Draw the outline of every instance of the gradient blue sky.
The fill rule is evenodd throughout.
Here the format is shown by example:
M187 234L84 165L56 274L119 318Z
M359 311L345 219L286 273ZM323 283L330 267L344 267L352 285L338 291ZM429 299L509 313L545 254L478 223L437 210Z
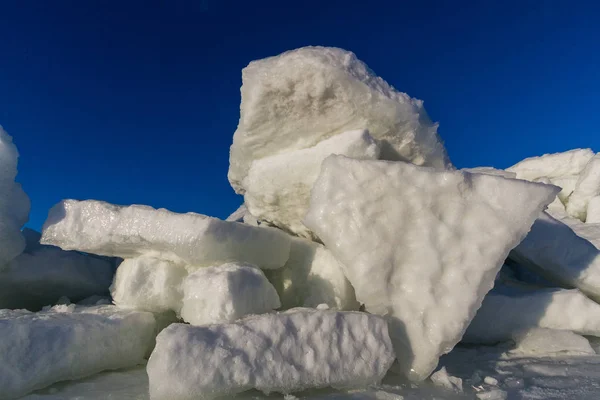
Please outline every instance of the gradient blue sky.
M600 152L600 6L576 1L369 1L234 1L230 0L118 1L42 1L20 0L0 4L0 124L13 136L21 154L18 178L33 202L29 226L40 229L50 207L62 198L99 199L120 204L143 203L180 212L193 211L224 218L243 201L233 193L227 181L229 147L239 118L241 70L248 62L306 45L338 46L352 51L396 88L423 100L432 119L440 122L440 133L457 167L488 165L504 168L528 156L586 146Z

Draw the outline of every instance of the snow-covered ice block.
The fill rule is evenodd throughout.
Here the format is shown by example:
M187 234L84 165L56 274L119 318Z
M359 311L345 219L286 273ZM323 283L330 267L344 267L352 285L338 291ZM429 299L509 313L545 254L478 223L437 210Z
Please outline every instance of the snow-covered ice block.
M0 270L6 267L6 264L20 254L25 249L25 240L21 233L21 227L28 221L30 208L30 200L24 192L19 184L14 181L17 174L17 166L19 154L11 136L6 133L0 125Z
M243 222L243 219L246 213L248 212L245 204L241 204L240 207L226 218L226 221L237 222Z
M583 170L595 153L590 149L575 149L559 153L545 154L541 156L527 158L506 169L517 174L517 178L532 181L542 177L546 177L550 179L566 177L567 176L578 176Z
M235 222L224 221L194 213L178 214L167 210L138 205L126 206L118 206L104 202L91 200L85 201L63 200L52 208L43 228L42 243L55 245L67 250L78 250L96 254L129 258L146 255L181 263L195 267L207 266L234 261L247 262L262 268L269 269L278 268L284 265L288 258L290 246L290 240L288 235L274 228L259 228Z
M587 240L579 236L567 225L544 212L540 216L533 225L531 230L521 243L511 251L510 257L521 265L531 269L542 276L567 288L578 288L593 299L600 301L600 250Z
M504 170L498 169L491 167L476 167L472 168L464 168L460 171L474 173L484 174L503 177L511 179L515 179L517 175L515 172L511 172Z
M468 328L463 338L463 342L470 343L492 344L505 341L512 340L517 333L535 328L542 328L572 331L581 335L600 336L600 305L592 300L576 289L540 289L534 290L498 285L495 289L486 296L480 309Z
M200 269L186 277L183 283L183 306L181 310L181 318L193 325L201 325L232 322L249 314L259 314L269 312L281 306L277 292L261 270L249 264L230 263L221 265Z
M283 308L306 307L315 308L322 304L327 304L329 308L341 310L358 310L360 305L356 300L354 289L343 273L342 267L330 251L320 244L300 238L292 238L290 257L284 268L265 272L279 293Z
M31 310L38 310L46 305L55 303L60 297L67 297L73 301L77 301L93 295L108 295L108 290L114 276L114 267L111 261L100 257L87 255L71 251L64 251L56 247L40 245L36 240L36 231L26 230L27 247L24 252L8 263L6 268L0 271L0 308L25 308Z
M60 381L82 378L102 371L134 366L142 362L143 358L155 335L155 320L151 313L120 310L114 306L79 307L62 305L55 307L48 311L33 313L23 310L0 310L0 377L0 399L13 399Z
M124 260L118 268L111 289L111 293L115 303L118 307L150 311L158 313L165 312L170 310L179 313L182 306L183 293L182 284L188 273L184 266L147 256L140 257Z
M324 311L309 309L294 309L285 313L260 315L247 318L236 323L201 327L179 324L171 325L157 337L157 345L149 360L147 368L150 382L150 396L152 400L163 399L175 400L209 398L235 394L254 388L266 392L277 392L288 393L313 388L331 387L345 389L366 387L381 381L394 359L393 349L389 337L386 321L380 317L364 313Z
M355 130L342 133L320 142L313 147L287 152L253 161L243 184L245 189L244 200L250 213L258 219L266 221L270 224L301 236L314 239L314 235L302 222L307 211L310 199L310 193L314 183L319 175L321 164L326 157L332 154L339 154L358 159L377 159L381 149L366 130Z
M592 157L580 175L574 190L570 196L566 208L567 212L569 215L582 221L586 221L587 210L589 201L593 198L600 195L600 153Z
M600 196L595 196L597 197L592 198L589 202L587 210L586 223L596 223L600 224Z
M382 142L382 158L393 160L406 160L419 165L430 165L441 169L451 166L446 151L437 133L438 125L431 122L423 106L423 102L398 91L377 76L352 53L338 48L318 47L304 47L272 57L252 62L242 71L240 121L234 136L230 154L229 180L236 192L244 193L243 181L253 161L269 156L311 147L332 136L349 130L368 129L373 137Z
M567 330L561 330L541 328L534 328L524 331L515 333L512 338L515 342L515 347L509 351L511 355L530 356L536 356L560 353L567 354L594 355L595 352L587 339L582 336Z
M573 192L576 186L579 176L577 175L572 175L568 176L554 178L551 179L551 183L557 186L561 187L561 191L559 192L558 196L563 205L568 203L568 198Z
M310 209L304 221L321 239L343 266L345 274L355 289L357 300L365 305L368 312L387 316L401 371L412 380L423 380L435 369L440 355L449 352L459 340L487 292L493 287L494 279L510 250L520 242L544 207L552 201L559 189L551 186L484 174L473 174L457 171L438 171L401 162L369 161L354 160L341 156L330 156L323 163L321 174L313 188Z

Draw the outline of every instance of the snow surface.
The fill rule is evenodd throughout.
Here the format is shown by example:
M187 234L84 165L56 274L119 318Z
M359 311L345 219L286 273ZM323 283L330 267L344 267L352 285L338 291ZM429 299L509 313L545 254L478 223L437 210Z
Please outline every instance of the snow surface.
M366 130L356 130L342 133L320 142L316 146L300 150L291 151L253 161L243 184L245 189L244 200L249 212L258 219L297 235L315 240L314 234L304 225L302 221L308 209L311 189L319 174L321 164L326 157L332 154L339 154L358 159L378 159L380 152L380 148Z
M558 353L562 353L582 355L595 355L595 352L587 339L582 336L567 330L562 330L539 328L533 328L528 330L515 333L512 338L515 342L515 347L510 350L511 355L550 355Z
M256 267L249 264L230 263L221 265L203 268L187 276L183 283L183 306L181 310L181 318L193 325L201 325L232 322L249 314L259 314L269 312L281 306L279 297L274 287L267 279L262 271Z
M460 171L474 173L484 174L503 177L510 179L514 179L518 176L515 172L511 172L504 170L498 169L491 167L477 167L473 168L464 168Z
M134 366L141 362L155 335L155 320L151 313L120 310L113 306L80 307L61 305L46 311L34 313L23 310L0 310L0 360L0 399L12 399L60 381L76 379L107 370Z
M187 270L181 265L147 256L140 257L124 260L118 268L111 288L111 293L115 303L120 307L162 313L170 310L179 313L182 307L183 291L182 286L184 278L188 275Z
M19 154L11 136L6 133L0 125L0 270L6 267L6 264L20 254L25 249L25 240L21 233L21 227L28 221L30 208L30 200L22 189L20 184L14 182L17 174L17 166Z
M443 172L399 162L353 160L342 156L330 156L323 163L321 174L313 188L310 209L305 220L306 225L315 231L344 267L344 272L355 289L357 300L365 305L368 312L387 316L401 371L412 380L423 380L435 369L440 355L449 352L460 339L486 294L493 287L494 279L510 250L520 242L544 207L554 199L559 189L551 186L495 176L454 171Z
M600 195L600 154L597 154L590 160L580 175L574 190L568 200L566 207L567 212L569 215L582 221L586 221L587 209L590 200L595 197Z
M173 323L157 337L157 345L149 360L147 368L149 377L151 398L175 400L205 398L211 398L238 393L254 388L266 392L277 392L288 393L313 388L331 387L340 388L363 388L380 381L392 363L394 355L385 320L377 316L364 313L324 311L309 309L296 309L283 313L262 315L248 318L233 324L215 325L200 327Z
M534 290L508 286L496 285L495 289L486 296L480 309L468 328L462 340L467 343L493 344L513 339L515 334L538 327L542 328L572 331L581 335L600 336L600 305L592 300L576 289L538 289Z
M296 307L309 307L314 308L325 303L329 308L341 310L358 310L360 305L356 300L354 289L345 276L342 267L330 251L320 244L300 238L292 238L289 260L283 268L266 272L267 276L278 291L283 308L288 309Z
M230 151L229 180L236 192L243 194L245 189L243 183L252 162L265 157L311 147L328 138L349 130L368 129L373 137L381 141L383 159L406 160L419 165L429 165L442 169L451 165L444 147L437 133L438 125L431 122L423 106L423 102L397 91L376 75L352 53L338 48L324 47L304 47L272 57L252 62L242 71L240 118Z
M96 254L129 258L145 255L185 264L194 268L235 261L248 262L265 269L278 268L284 265L288 258L290 246L289 236L275 229L254 227L240 223L225 221L195 213L177 214L167 210L138 205L126 206L118 206L104 202L91 200L85 201L63 200L52 208L43 228L42 243L55 245L67 250L78 250Z
M588 204L586 220L585 222L589 224L590 223L596 223L600 224L600 196L596 196L591 199Z

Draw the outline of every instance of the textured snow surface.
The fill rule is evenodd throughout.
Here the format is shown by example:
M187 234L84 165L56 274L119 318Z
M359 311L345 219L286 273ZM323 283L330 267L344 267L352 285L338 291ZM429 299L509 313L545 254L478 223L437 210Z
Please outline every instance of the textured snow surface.
M151 344L155 334L155 321L152 314L144 312L124 311L112 306L81 307L62 305L36 314L22 310L0 310L0 370L0 398L5 399L17 398L33 390L39 389L59 381L76 379L106 370L130 367L140 363Z
M220 220L195 213L177 214L167 210L138 205L128 206L118 206L104 202L91 200L85 201L63 200L52 208L44 225L42 243L58 246L66 250L78 250L96 254L129 258L146 255L199 267L234 261L248 262L265 269L278 268L284 265L288 258L290 245L288 235L275 229L254 227L244 224Z
M450 165L446 151L437 133L437 125L431 122L423 106L423 102L397 91L376 75L352 53L338 48L316 47L305 47L272 57L252 62L242 71L241 105L239 124L233 138L230 154L229 180L237 193L244 193L243 181L253 161L269 156L311 147L323 140L349 130L368 129L372 136L382 142L382 157L392 160L407 160L419 165L427 165L444 168Z
M527 267L562 286L569 288L577 287L589 296L600 301L600 250L587 240L579 236L567 225L544 212L535 222L530 232L520 244L511 251L510 257L522 265Z
M515 347L509 351L514 355L528 355L532 356L539 355L551 355L557 353L561 353L585 355L595 355L595 352L587 339L582 336L566 330L560 330L540 328L532 328L532 329L520 332L514 334L512 339L515 341Z
M577 289L568 290L564 289L540 289L534 290L499 285L486 296L481 307L466 331L463 341L469 343L477 343L492 344L504 341L511 340L516 333L529 330L536 327L561 330L569 330L581 335L600 336L600 305L587 297Z
M308 309L295 309L285 313L254 316L232 324L197 327L180 324L174 324L165 329L157 338L157 345L149 360L147 368L149 377L151 398L175 400L205 398L211 398L238 393L254 388L266 392L278 392L287 393L312 388L332 387L341 388L363 388L380 381L392 363L394 356L386 321L377 316L364 313L324 311Z
M600 224L600 196L597 196L592 198L589 202L587 210L586 223L596 223Z
M118 268L111 289L111 293L115 303L118 307L150 311L158 313L165 312L170 310L179 313L181 309L183 296L182 283L188 272L183 266L167 261L145 256L123 260Z
M498 169L491 167L477 167L473 168L465 168L460 171L466 172L473 173L485 174L495 176L505 177L506 178L513 179L517 177L517 175L515 172L511 172L504 170Z
M269 312L280 307L280 302L277 292L261 270L249 264L229 263L221 265L200 269L186 277L183 283L183 306L181 310L181 318L193 325L201 325L232 322L249 314L257 314Z
M19 154L11 136L6 133L0 125L0 270L6 267L6 263L10 261L20 254L25 249L25 240L21 233L21 227L28 221L30 208L30 200L22 189L20 184L14 182L17 172L17 166Z
M310 208L305 224L315 231L344 267L346 275L355 288L357 300L365 305L367 311L387 316L401 370L412 380L423 380L434 370L440 355L448 352L458 342L487 292L492 288L494 279L510 250L522 240L543 208L554 199L558 191L556 187L483 174L473 174L456 171L441 172L400 162L368 161L352 160L342 156L330 156L323 163L321 174L313 189Z
M309 307L314 308L325 303L329 308L341 310L358 310L360 305L356 300L354 289L344 275L342 267L330 251L320 244L300 238L292 238L290 257L285 266L281 269L265 272L279 293L283 309L298 307Z
M580 175L574 190L568 200L566 208L567 212L569 215L582 221L586 221L587 209L590 200L595 197L600 195L600 154L597 154L590 160Z
M10 262L5 269L0 271L0 308L25 308L31 310L38 310L49 304L53 304L61 297L67 297L75 302L94 295L103 296L108 295L108 289L113 279L114 267L112 260L71 251L64 251L56 247L40 245L38 241L39 235L36 231L25 230L27 243L25 251Z
M508 171L517 173L517 178L532 181L542 177L546 177L551 179L569 176L577 176L582 172L595 153L590 148L585 149L575 149L559 153L547 154L537 157L528 158L506 169Z
M277 155L263 158L252 163L247 176L243 182L245 190L244 200L251 214L258 219L266 221L285 230L304 237L313 238L313 234L306 228L302 222L309 205L311 188L319 175L321 164L326 157L332 154L339 154L358 159L377 159L380 153L380 148L366 130L357 130L342 133L325 140L310 148L292 151Z

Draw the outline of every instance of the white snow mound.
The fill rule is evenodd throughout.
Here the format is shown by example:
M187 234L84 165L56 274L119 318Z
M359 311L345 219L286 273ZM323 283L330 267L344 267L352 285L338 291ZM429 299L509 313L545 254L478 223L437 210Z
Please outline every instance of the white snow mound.
M595 197L600 195L600 154L597 154L590 160L580 175L574 190L568 200L566 208L567 212L569 215L582 221L586 221L587 210L590 200Z
M328 138L349 130L368 129L373 137L382 142L382 157L392 160L406 160L419 165L430 165L441 169L451 166L446 151L437 133L437 125L431 122L423 106L423 102L398 91L377 76L352 53L338 48L320 47L304 47L272 57L252 62L242 71L240 118L230 151L229 181L238 194L245 191L242 181L246 177L252 161L269 156L311 147Z
M557 195L558 187L482 174L473 174L457 171L438 171L401 162L369 161L352 160L342 156L330 156L323 163L321 174L313 189L310 208L305 222L322 240L343 266L345 274L355 289L357 300L365 305L368 312L387 316L400 368L411 380L423 380L435 369L440 355L449 352L460 339L486 294L492 287L496 276L510 250L522 240L541 211Z
M363 388L381 381L394 359L394 355L385 320L377 316L364 313L324 311L309 309L295 309L285 313L264 315L247 318L236 323L201 327L174 323L157 336L157 345L149 360L147 368L150 384L150 397L154 400L162 399L175 400L209 398L231 395L255 388L266 393L273 392L288 393L313 388L333 387L342 389Z
M538 356L558 354L589 355L595 355L595 352L587 339L570 331L540 328L533 328L526 331L516 333L512 336L515 343L515 348L511 349L510 354L524 356Z

